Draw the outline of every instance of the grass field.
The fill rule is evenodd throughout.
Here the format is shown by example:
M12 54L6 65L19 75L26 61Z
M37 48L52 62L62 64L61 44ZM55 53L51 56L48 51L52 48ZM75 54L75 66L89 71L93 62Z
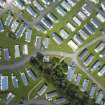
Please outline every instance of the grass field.
M10 36L14 36L15 38L15 34L10 31L10 28L9 28L5 26L5 31L1 33L0 34L0 48L4 49L5 48L9 48L11 58L9 62L6 62L4 58L4 54L2 50L2 59L0 64L11 64L17 61L19 61L23 58L24 58L23 54L22 53L23 49L23 45L26 44L28 45L29 51L29 55L30 53L30 56L33 51L35 47L34 48L34 43L36 35L38 32L36 32L36 30L32 28L33 33L32 34L32 38L31 43L29 43L25 42L25 36L21 37L23 38L16 39ZM21 57L16 59L15 58L14 56L15 52L14 48L16 44L20 45L20 49ZM4 22L7 16L8 15L3 15L5 16L1 18L3 21Z
M61 17L60 14L59 16L55 9L51 12L53 13L57 16L59 21L58 23L54 25L54 28L48 31L47 34L46 34L36 31L36 29L32 28L33 32L32 37L32 41L29 45L28 43L29 50L29 54L30 54L35 50L34 45L36 35L41 36L43 37L48 36L51 38L50 43L48 50L57 50L67 52L72 52L72 49L67 46L68 41L72 39L73 36L77 33L79 29L83 28L83 26L87 23L89 23L90 19L90 18L95 17L96 11L85 21L84 21L80 27L76 27L76 31L75 32L71 32L69 29L65 28L65 26L67 22L71 22L73 17L74 17L81 8L85 1L86 0L80 0L76 6L72 8L73 9L69 12L67 14L65 17ZM27 95L30 90L37 84L42 80L43 82L36 87L33 91L31 95L31 98L33 98L36 94L37 89L45 82L47 81L45 79L38 74L38 78L34 83L33 81L29 79L29 86L27 87L24 86L22 80L20 78L20 71L23 72L25 71L25 67L30 67L31 67L30 65L26 64L22 69L21 67L18 73L16 69L14 72L14 76L15 75L18 77L19 81L19 87L18 89L14 89L11 82L11 80L9 77L10 85L9 83L10 88L9 91L14 92L12 93L16 94L16 98L15 98L13 103L17 102L17 101L25 98L26 99L27 99ZM22 46L27 43L24 41L24 37L23 37L20 39L14 39L10 37L9 36L14 33L9 32L11 31L6 27L5 28L5 32L1 33L0 34L0 48L9 48L10 50L11 58L10 62L5 62L3 52L2 55L2 63L1 61L0 65L7 63L5 64L10 64L15 62L16 61L20 61L24 56L18 59L14 59L14 47L17 43L18 44L21 46L21 54L22 52ZM68 39L64 40L62 44L60 46L55 43L52 39L51 34L53 32L57 32L59 35L59 30L61 29L64 28L69 34L70 35ZM84 45L88 43L93 39L101 34L100 29L105 27L105 26L103 23L102 26L98 29L94 35L95 36L91 36L88 40L84 42ZM105 77L98 77L96 72L91 74L93 75L93 77L98 81L105 87ZM32 17L25 11L22 12L25 19L29 21L32 21ZM98 42L89 48L89 51L95 55L95 57L94 62L97 59L98 55L94 53L93 52L94 47ZM83 79L87 78L88 79L87 75L78 68L77 69L76 74L80 73L81 74L82 74ZM55 87L50 83L48 83L49 87L48 91L55 89ZM2 17L0 17L4 22L7 15L8 14L6 14ZM10 75L12 74L6 71L7 72L3 72L4 75L12 76ZM104 64L105 62L104 58L99 60ZM7 92L5 92L1 97L1 98L6 96ZM71 60L70 59L66 59L66 62L70 63ZM36 71L34 67L33 70L38 73L37 70ZM42 98L46 97L44 96L40 97ZM1 102L5 102L5 98L4 100ZM16 13L20 12L18 11L18 9ZM24 93L24 94L21 93L25 92ZM16 18L18 19L17 16ZM90 85L89 86L90 88Z
M8 92L12 92L15 96L16 95L12 102L10 103L13 104L19 102L21 100L33 99L37 94L37 92L45 82L46 84L47 82L48 88L46 92L50 91L55 90L57 89L51 84L53 83L48 83L43 77L41 73L35 68L36 67L31 66L28 62L25 67L23 67L19 70L15 70L13 73L14 76L16 76L19 82L19 86L18 88L14 88L11 80L11 72L5 71L1 74L5 75L9 77L9 87L8 91L2 93L2 96L0 96L1 102L0 100L0 105L3 105L6 101L6 97L8 93ZM22 79L21 81L20 73L22 72L26 73L25 68L32 68L32 71L36 74L37 78L35 81L31 81L33 80L26 75L28 80L29 84L28 86L24 86ZM42 96L38 98L42 99L45 98L46 93Z
M40 81L44 80L43 77L39 77L39 75L36 76L38 76L36 80L37 81L33 81L28 77L29 86L28 84L28 86L24 86L20 76L20 71L18 72L19 71L14 71L13 73L17 78L19 81L19 87L18 88L14 88L11 80L11 73L7 72L9 71L5 71L4 70L3 75L5 75L9 76L9 90L1 95L4 96L3 99L5 99L6 95L8 92L11 92L16 95L16 96L12 103L14 103L18 102L18 101L23 99L27 99L28 95L28 93L33 87L34 86L40 82ZM21 68L21 72L25 72L25 68L23 68L25 67ZM35 72L36 74L36 70L32 70ZM33 94L35 95L34 91Z

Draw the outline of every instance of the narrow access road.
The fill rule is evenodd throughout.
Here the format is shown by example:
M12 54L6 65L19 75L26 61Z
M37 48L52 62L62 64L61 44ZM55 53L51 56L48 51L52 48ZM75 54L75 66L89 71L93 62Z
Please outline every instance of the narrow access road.
M25 65L25 63L27 63L30 59L32 56L36 56L36 53L39 52L43 54L43 55L56 56L64 57L67 58L65 57L73 59L77 59L77 57L79 53L80 52L85 48L89 47L90 46L96 42L98 41L105 40L105 35L103 34L93 40L89 43L80 48L75 52L71 53L60 51L37 51L33 50L35 51L31 54L33 55L30 55L24 58L20 61L18 62L13 63L15 64L0 65L0 72L4 71L2 70L7 70L11 72L14 71L14 70L19 68Z
M41 51L39 52L45 55L54 56L60 56L65 58L68 57L72 59L72 61L75 61L82 71L85 72L92 81L97 84L98 87L105 91L105 87L104 87L93 77L92 76L89 72L86 71L86 68L82 67L78 60L77 59L79 52L80 52L85 48L89 47L90 46L96 42L98 41L105 40L105 35L103 34L98 37L94 39L89 43L85 45L79 49L75 52L74 53L70 53L59 51ZM4 65L0 66L0 72L4 71L2 70L7 70L11 72L12 71L13 71L18 68L20 68L20 67L25 65L25 63L29 61L31 57L31 56L35 56L37 51L35 52L31 55L27 57L26 57L19 62L14 63L16 64L8 65Z
M46 100L36 99L38 98L30 100L29 101L25 100L24 100L22 105L57 105L55 104L54 104ZM17 105L21 105L18 103L14 104Z

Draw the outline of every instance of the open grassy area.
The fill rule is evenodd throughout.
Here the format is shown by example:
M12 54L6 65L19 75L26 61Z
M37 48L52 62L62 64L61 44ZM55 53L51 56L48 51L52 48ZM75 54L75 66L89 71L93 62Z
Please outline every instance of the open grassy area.
M82 23L79 27L77 25L76 27L76 31L75 32L71 32L70 30L65 27L65 26L68 22L72 22L73 17L77 15L76 14L81 10L81 8L85 1L84 0L80 0L82 1L78 2L76 6L72 8L70 12L68 12L66 16L63 17L58 14L54 8L54 11L51 13L55 13L53 14L58 17L59 22L56 24L55 24L53 29L49 30L47 34L52 38L51 33L53 32L57 32L59 34L60 29L65 29L65 32L66 30L69 35L69 39L68 37L66 40L65 39L61 45L57 45L54 41L51 40L51 42L49 46L49 49L47 50L58 50L59 48L60 51L71 52L72 52L72 50L67 44L73 37L74 35L78 33L79 30L83 28L85 24L90 22L90 19L95 17L96 15L96 11L94 7L94 11L91 16L84 21ZM89 42L90 40L90 38L84 43L84 44Z
M42 75L36 68L32 66L28 63L27 62L26 66L21 68L20 70L18 69L13 72L13 75L16 76L19 82L19 86L18 88L14 88L12 83L11 76L12 75L11 72L5 71L1 74L5 75L9 77L9 87L8 91L2 93L2 97L1 95L0 98L1 98L0 105L4 105L4 104L6 101L6 97L8 93L8 92L12 92L15 96L15 97L11 103L12 104L19 102L21 100L25 100L23 99L27 100L28 98L30 99L34 98L37 94L37 91L42 87L44 83L47 83L48 87L47 91L46 92L50 91L55 90L57 89L51 84L53 83L48 83L47 80L44 79ZM29 84L28 86L24 86L23 82L21 78L20 73L22 72L26 73L25 68L31 68L32 70L36 75L37 79L34 81L26 75L26 76L28 79ZM42 99L45 98L46 93L42 96L38 98Z
M16 95L12 103L14 104L14 103L18 102L18 101L23 99L27 99L28 95L28 92L37 84L41 81L43 80L43 78L38 76L39 75L35 74L37 75L37 79L34 81L32 81L28 76L28 80L29 84L28 86L24 86L24 85L21 79L20 75L20 71L14 71L13 73L17 78L19 81L19 87L18 88L14 88L11 80L11 73L7 71L5 71L4 70L3 75L5 75L9 77L9 90L8 91L3 93L2 96L4 96L3 99L5 99L7 93L10 92L11 92ZM25 68L23 68L25 67L21 68L21 72L25 72ZM35 72L36 74L36 69L35 71L34 69L33 72ZM35 95L34 91L33 94Z
M29 54L30 56L35 48L34 45L36 34L39 32L35 32L37 31L33 28L32 29L33 33L32 31L32 38L31 43L29 43L25 42L25 34L22 38L16 39L15 38L15 34L11 32L10 28L5 26L4 27L5 31L1 33L0 34L0 48L4 49L5 48L9 48L11 58L9 62L6 62L4 58L4 54L2 50L2 58L0 64L11 64L17 61L19 61L24 58L23 54L22 53L23 49L23 45L26 44L28 45L29 50ZM14 53L15 55L15 47L14 49L15 45L20 45L20 49L21 57L16 59L15 58ZM8 16L8 11L7 14L2 17L1 18L3 22L4 23L7 16ZM15 18L18 20L20 18L14 17ZM21 21L20 23L22 23Z
M67 22L71 22L73 17L74 17L81 8L85 1L86 0L80 0L75 7L72 8L70 12L69 11L65 17L61 17L60 14L59 16L55 9L51 12L54 13L58 18L59 22L56 24L55 24L53 29L49 30L47 34L43 34L43 33L37 31L32 27L33 32L32 37L32 42L28 44L29 49L29 54L30 56L35 49L34 46L35 38L37 35L42 37L48 36L51 38L48 50L55 50L67 52L72 52L72 49L68 47L67 42L72 39L75 34L78 33L78 30L83 28L83 27L85 24L90 22L90 18L95 17L96 13L96 11L85 21L84 21L80 27L76 27L76 31L75 32L71 32L69 29L65 28L65 26ZM18 89L14 89L12 83L11 79L10 79L11 73L7 72L9 71L3 72L3 74L9 76L9 82L10 80L9 86L10 87L8 91L6 92L5 91L1 97L1 98L6 96L7 92L9 91L14 93L16 96L13 102L14 103L19 101L17 100L26 99L27 99L27 95L30 90L36 85L39 83L41 84L37 85L39 86L36 86L31 95L31 98L33 98L36 94L37 91L44 82L46 82L46 80L38 74L37 70L34 67L33 70L37 74L38 78L34 83L31 79L28 79L29 83L29 86L27 87L24 86L22 81L20 78L20 71L23 72L25 71L25 67L22 68L19 69L21 70L15 70L13 74L17 76L19 81L19 87ZM5 64L11 64L17 61L19 61L24 58L23 54L22 57L18 59L15 59L14 56L14 47L17 43L18 44L20 45L21 55L22 53L22 46L25 44L27 44L24 40L25 39L24 36L20 39L14 39L10 37L10 35L14 35L7 26L6 28L5 26L5 32L1 33L0 34L0 48L9 48L10 52L11 58L9 62L6 62L4 59L4 53L2 53L2 60L0 64L0 65ZM55 43L52 39L52 35L51 37L52 32L57 32L59 35L59 30L61 29L64 28L69 34L70 35L68 39L64 40L62 44L60 46ZM93 36L89 37L89 39L85 41L83 45L79 47L81 47L88 43L93 39L101 34L100 29L104 28L105 26L105 24L102 24L102 25L96 32ZM97 76L97 72L93 73L91 73L92 76L105 87L105 77L99 77ZM98 54L95 54L93 50L97 43L98 43L97 41L94 45L89 47L89 52L96 56L95 57L93 62L90 66L97 60L98 56ZM25 11L23 11L22 10L23 16L26 20L31 22L33 20L31 16ZM76 74L80 73L81 74L83 79L88 79L87 75L78 68L77 69ZM48 91L55 89L55 87L50 83L48 83ZM2 17L0 17L3 21L5 21L7 14ZM68 63L69 63L72 61L69 59L64 60ZM104 59L100 59L100 60L104 65L105 61ZM89 91L91 84L91 80L89 84L88 91ZM31 67L30 65L26 64L25 66L27 67ZM44 96L40 97L41 99L45 98L45 94ZM19 11L17 9L16 15ZM81 85L83 81L81 81L80 87ZM4 100L2 102L5 102L5 98ZM43 82L40 83L40 80L41 81ZM16 17L17 19L19 18L17 17ZM22 94L23 93L25 94Z
M84 2L85 1L81 0L81 2L77 3L77 5L71 9L71 11L67 13L67 15L63 17L58 14L54 8L54 11L52 13L56 14L54 15L58 17L59 22L56 24L55 24L53 29L48 31L47 35L48 34L52 39L51 33L53 32L57 32L59 35L59 30L63 28L65 28L63 27L67 24L66 23L71 21L73 17L74 16L75 16L80 9ZM73 51L72 50L72 49L68 47L67 42L73 37L74 33L71 33L69 30L69 33L70 37L68 39L64 40L62 44L60 46L55 43L55 42L51 40L51 42L49 46L49 50L58 50L58 49L62 51L69 52Z

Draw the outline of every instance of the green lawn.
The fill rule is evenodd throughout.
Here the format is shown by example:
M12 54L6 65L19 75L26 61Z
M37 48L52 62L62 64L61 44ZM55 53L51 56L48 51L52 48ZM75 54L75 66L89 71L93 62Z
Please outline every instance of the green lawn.
M15 61L19 61L24 58L23 54L22 53L23 49L23 45L26 44L28 45L29 51L30 56L35 48L34 45L34 43L36 35L38 32L36 32L36 31L33 27L32 29L33 33L32 34L32 38L31 43L29 43L25 42L25 37L23 36L22 38L16 39L12 37L9 36L14 36L15 38L15 34L10 31L10 28L6 27L5 26L5 31L1 33L0 34L0 48L4 49L5 48L9 48L11 58L9 62L6 62L4 58L4 54L2 50L2 57L1 64L6 64L4 63L9 64L11 64L15 62ZM16 44L20 45L20 49L21 57L16 59L15 59L14 55L15 51L14 52L14 47ZM7 16L8 15L4 15L1 19L3 19L3 23L4 22ZM17 17L16 19L18 19Z
M9 90L5 92L2 93L2 97L1 95L0 97L2 100L1 102L0 100L0 105L2 105L2 102L4 105L6 96L8 93L9 92L11 92L16 95L14 99L11 103L12 104L13 104L20 101L20 100L25 99L27 100L28 99L28 95L30 96L29 99L30 99L34 98L37 94L37 92L41 86L45 83L47 83L48 87L48 90L46 92L50 91L55 90L57 89L51 84L53 83L48 83L47 80L44 79L42 75L36 68L32 66L31 66L28 62L24 68L23 66L20 70L18 69L13 72L13 73L17 78L19 81L19 86L18 88L14 88L11 80L11 73L7 71L5 71L1 74L8 76L9 78ZM28 86L24 86L23 81L21 79L20 75L20 71L23 72L27 73L25 71L25 67L28 68L32 68L32 71L35 73L37 77L36 81L32 81L31 78L30 78L26 75L28 78L29 84ZM42 99L45 98L46 93L42 96L38 98ZM32 88L32 91L30 95L29 94L30 90L31 91Z
M82 1L78 2L76 6L72 8L70 12L68 12L66 16L63 17L59 15L56 11L55 9L53 12L55 15L56 16L58 17L59 23L55 24L53 29L48 31L47 35L48 34L52 39L51 34L53 32L57 32L59 35L59 30L63 28L68 32L70 36L66 40L65 39L61 45L57 45L54 41L51 40L51 42L49 46L49 50L58 50L59 48L60 51L71 52L72 52L72 49L67 45L68 41L72 39L74 35L78 33L78 29L79 30L83 28L85 24L90 22L90 19L95 17L96 11L94 7L94 11L90 17L88 18L83 22L82 22L81 26L78 27L77 25L76 30L75 32L71 32L70 30L65 27L65 26L67 23L68 22L72 22L72 18L81 10L81 6L83 5L85 1L84 0L80 0ZM84 44L89 42L91 40L87 40Z
M59 35L59 31L61 28L65 28L63 27L67 24L66 23L71 21L73 17L74 16L75 16L80 9L84 2L84 0L81 0L81 2L78 2L76 6L72 8L70 12L69 11L65 17L60 16L56 11L55 9L52 13L56 14L54 15L58 17L59 22L56 24L55 24L53 29L48 31L47 35L48 34L52 39L51 34L53 32L57 32ZM67 52L71 52L72 50L72 49L68 47L67 42L72 38L74 34L69 31L70 37L68 39L64 40L62 44L60 46L55 43L55 42L51 40L51 42L49 46L49 50L58 50Z
M73 17L74 17L81 8L85 1L86 0L80 0L75 7L73 7L71 11L67 13L68 14L64 17L59 16L55 9L51 12L53 13L58 17L59 21L59 23L55 24L53 29L48 31L47 35L40 32L36 31L36 29L32 28L33 32L32 37L32 41L29 45L28 43L29 50L29 54L32 54L33 50L35 50L34 45L36 35L41 36L43 37L48 36L51 38L50 43L48 50L56 50L68 52L72 52L72 49L67 46L68 41L72 39L75 34L79 32L77 31L82 28L87 23L89 23L90 19L90 18L95 17L96 12L97 11L93 12L92 16L85 21L84 21L80 27L75 27L77 28L75 32L72 33L71 31L66 28L65 27L65 26L67 22L71 22ZM15 62L13 61L20 61L23 57L23 56L20 58L15 60L14 57L14 47L17 43L18 44L21 46L21 52L22 50L22 46L27 43L24 41L24 37L23 37L20 39L14 39L8 36L14 33L9 32L11 31L6 27L5 28L5 32L1 33L0 34L0 47L3 48L8 48L10 49L11 59L9 63L5 62L3 52L2 55L2 60L1 64L6 64L4 63L10 64ZM29 86L27 87L23 86L23 83L21 79L20 78L20 74L18 73L24 71L22 72L26 71L24 69L26 68L22 67L24 68L20 68L19 72L17 72L15 69L14 74L18 77L19 81L19 87L18 89L14 89L12 85L10 77L9 78L10 83L9 84L10 88L9 91L14 92L12 93L16 94L16 98L15 98L13 103L18 101L19 100L25 98L26 100L28 92L39 82L42 80L44 81L43 83L47 81L42 77L40 75L34 67L33 70L37 73L38 77L38 78L34 83L33 81L29 79ZM64 40L62 44L60 46L55 43L52 39L51 34L53 32L57 32L59 35L59 31L62 27L63 28L69 33L70 37L68 39ZM86 41L83 43L86 44L90 42L90 41L101 34L100 31L100 29L105 27L105 24L101 24L103 25L97 31L94 36L92 36ZM105 88L105 77L98 77L96 73L97 72L93 73L92 74L97 81L99 81ZM32 21L32 17L25 11L23 11L23 15L25 19L31 22ZM87 75L78 68L77 69L76 74L80 73L81 74L83 79L87 78L88 79ZM95 46L98 42L89 48L89 51L95 55L95 57L94 62L97 58L99 56L93 52L93 50ZM31 95L31 99L32 98L36 95L37 88L38 89L42 84L35 88L35 89ZM55 87L50 83L48 83L48 91L55 89ZM6 71L2 73L5 75L11 76L11 73L9 73ZM7 15L6 13L3 17L0 17L4 22ZM0 97L5 97L7 93L8 92L4 92L2 96ZM70 59L66 59L66 62L70 63L71 60ZM100 60L104 65L105 61L104 58L102 61L100 58ZM16 14L21 11L19 11L18 8L15 12ZM32 67L27 63L25 66L28 67ZM40 97L43 98L45 98L45 96ZM18 19L19 18L15 16L15 18L16 18ZM6 99L2 100L5 101L5 100ZM1 102L0 104L2 104ZM98 5L97 6L98 8ZM39 16L39 13L38 14ZM81 82L82 84L82 81ZM91 85L91 82L90 83ZM89 86L90 88L90 85ZM89 91L89 88L88 89ZM25 94L22 94L23 93Z
M28 76L29 85L28 86L24 86L24 85L21 79L20 75L20 71L14 71L13 73L17 78L19 81L19 87L18 88L14 88L11 80L11 73L7 71L5 71L4 70L3 75L5 75L9 76L9 90L8 91L3 93L2 96L4 100L5 98L7 93L10 92L11 92L16 95L16 96L13 101L12 103L15 103L22 99L27 99L28 95L28 93L33 87L34 86L40 82L41 80L45 80L41 77L38 77L40 76L36 74L37 76L37 77L36 81L32 81ZM25 68L23 68L25 67L21 68L21 72L25 72ZM34 72L36 73L36 71L34 68L33 71ZM34 96L36 93L33 92Z

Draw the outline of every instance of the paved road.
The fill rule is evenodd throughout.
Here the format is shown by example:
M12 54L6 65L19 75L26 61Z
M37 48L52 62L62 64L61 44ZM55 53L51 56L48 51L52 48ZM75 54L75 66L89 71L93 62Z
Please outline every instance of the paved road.
M36 99L32 99L34 100L26 101L28 100L23 101L23 104L21 105L32 105L30 104L35 105L55 105L57 104L53 104L49 102L46 100ZM17 104L15 105L19 105L21 104Z
M98 86L105 91L104 87L102 86L101 85L98 81L97 83L97 79L96 81L95 78L93 78L90 74L90 72L89 74L87 70L86 72L86 68L82 66L81 65L77 59L77 57L80 51L81 52L84 48L88 48L86 47L90 46L96 42L100 40L105 40L105 35L104 34L98 37L94 38L94 40L93 40L89 43L85 45L79 49L74 53L70 53L58 51L43 51L42 54L47 55L54 56L69 57L73 60L75 61L82 71L86 73L91 80L97 84L97 86ZM20 61L15 63L16 64L8 65L4 65L0 66L0 72L2 72L4 70L9 70L10 72L18 68L20 68L20 67L25 65L25 63L29 61L31 56L35 56L36 53L35 53L30 56L26 57ZM34 19L34 24L35 24L46 14L55 7L56 7L56 4L57 6L59 2L54 3L50 8L49 6L49 8L46 12L42 13L37 19ZM4 11L5 13L5 8Z
M74 61L81 70L87 74L90 79L91 80L95 83L96 83L98 87L105 91L105 87L104 87L91 75L86 69L86 67L83 67L77 59L78 59L78 54L85 48L87 48L95 43L96 43L96 42L101 40L102 42L102 40L105 41L105 35L103 32L102 35L101 35L98 37L97 37L89 43L85 45L79 49L75 52L73 53L69 53L56 51L48 52L50 51L41 52L45 55L51 55L49 56L53 55L51 56L57 55L55 56L69 57Z
M40 51L42 54L52 56L57 56L66 57L70 57L72 59L76 59L77 56L79 52L80 52L85 48L93 44L99 40L105 40L105 39L104 35L102 35L93 40L89 43L85 45L79 49L74 53L70 53L61 51ZM31 56L36 56L36 52L38 51L33 51L33 54L24 58L20 61L15 63L16 64L6 65L1 65L0 68L0 72L2 72L4 70L9 70L10 72L21 67L22 66L24 66L26 62L28 62L30 60Z
M0 65L0 74L3 70L7 70L11 72L17 69L17 70L21 67L25 65L25 63L27 63L30 59L32 56L36 56L37 51L35 51L34 52L32 55L27 56L20 61L19 62L15 62L14 64ZM60 51L38 51L39 52L40 52L45 55L54 56L68 57L72 58L74 54L72 53L68 53Z
M82 66L81 65L77 59L79 52L80 52L85 48L89 47L90 46L96 42L100 40L105 40L104 34L100 36L93 40L89 43L85 45L78 50L74 53L70 53L58 51L42 51L42 54L52 56L57 56L66 57L64 58L69 57L72 59L72 60L76 62L76 63L80 68L83 72L85 72L92 81L97 84L98 87L105 91L105 89L96 79L91 76L93 75L89 75L91 74L87 71L86 72L86 68ZM11 71L16 70L14 69L19 67L20 69L20 67L25 65L25 63L29 61L31 56L35 56L36 54L36 52L33 53L33 54L27 57L26 57L22 60L21 61L11 65L4 65L0 66L0 70L2 73L3 70L7 70Z
M90 73L88 73L90 72L86 70L86 67L84 67L79 63L81 62L76 59L78 59L78 55L83 49L87 48L92 45L98 41L101 41L99 40L104 41L105 41L105 33L102 33L102 35L98 37L97 37L89 43L85 45L74 53L73 61L75 61L75 62L80 69L87 74L87 75L93 82L97 84L97 86L103 90L104 91L105 91L105 87L103 87Z
M86 44L82 47L78 49L75 53L76 55L83 50L83 49L88 47L92 45L98 41L105 41L105 33L103 31L102 34L99 36L98 37L94 36L94 39L88 43Z
M105 35L102 35L98 37L93 40L89 43L85 45L79 49L74 53L70 53L59 51L43 51L42 54L52 56L58 56L65 57L69 57L74 61L75 61L79 68L88 75L88 76L93 82L97 84L98 87L105 91L105 89L96 79L92 77L88 71L86 71L86 68L82 66L81 65L77 59L77 57L80 51L81 52L84 48L88 48L86 47L90 46L96 42L100 40L105 40ZM20 61L15 63L16 64L8 65L4 65L0 66L0 72L2 72L4 70L9 70L11 72L14 70L19 68L25 65L25 63L29 61L31 56L35 56L36 54L37 53L33 53L32 55L26 57ZM41 13L41 15L36 18L38 19L34 19L33 22L28 22L32 25L35 25L39 22L41 18L54 8L56 7L56 4L57 6L59 2L55 2L54 4L48 7L47 11ZM53 104L52 104L45 100L40 100L36 99L34 100L29 101L31 102L25 101L24 104L25 105L35 104L40 105L55 105ZM11 6L7 6L1 13L0 11L0 14L4 13L4 11L5 13L7 8L10 9ZM21 14L20 17L21 18L23 18ZM25 21L27 21L26 19Z
M73 60L81 70L85 73L86 73L90 80L92 80L98 87L104 91L105 91L105 87L101 86L103 85L99 83L101 82L99 82L89 73L90 72L85 69L87 68L83 66L78 62L79 61L75 59Z
M21 12L17 14L16 14L14 9L16 8L12 5L12 1L14 0L10 0L10 2L6 4L5 8L1 11L3 12L0 12L0 14L4 13L8 10L14 11L12 12L15 13L19 18L23 19L26 23L32 25L30 26L34 26L34 25L38 23L36 22L39 22L41 18L53 9L62 1L60 0L56 2L52 3L50 3L52 4L48 6L45 11L40 13L40 14L37 18L33 19L33 22L27 21L23 16ZM20 68L20 67L24 66L24 64L30 60L30 57L35 55L37 53L35 53L30 56L24 58L20 61L10 65L8 64L7 64L0 66L0 72L1 74L3 70L7 70L11 72L16 69Z
M41 52L45 55L51 55L49 56L53 55L51 56L57 55L55 56L69 57L73 60L82 71L85 72L92 81L97 84L98 87L105 91L105 87L102 86L91 74L87 71L85 67L83 67L77 59L79 58L77 58L79 53L85 48L87 48L92 45L98 41L101 41L99 40L103 41L102 40L105 41L105 35L103 32L102 35L96 38L89 43L85 45L79 49L75 52L73 53L69 53L56 51L48 52L50 51Z
M45 51L41 52L43 55L54 56L58 56L67 58L68 57L72 58L74 54L72 53L65 52L61 51Z
M0 73L1 73L5 70L9 70L7 71L11 72L15 70L20 68L26 64L24 63L26 63L30 60L30 56L29 56L27 57L26 57L19 61L20 62L16 62L13 64L8 64L0 65Z
M46 100L43 100L35 99L29 102L31 104L35 103L37 105L55 105L57 104L52 104Z

